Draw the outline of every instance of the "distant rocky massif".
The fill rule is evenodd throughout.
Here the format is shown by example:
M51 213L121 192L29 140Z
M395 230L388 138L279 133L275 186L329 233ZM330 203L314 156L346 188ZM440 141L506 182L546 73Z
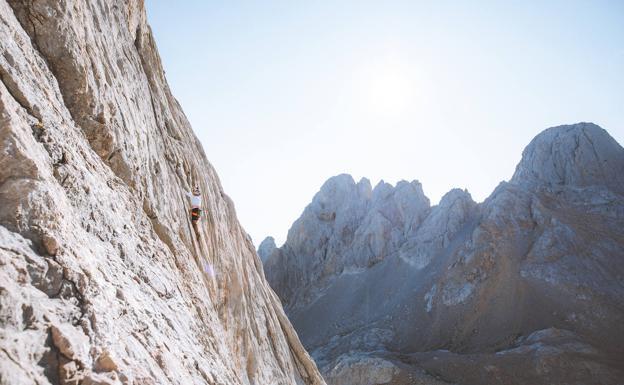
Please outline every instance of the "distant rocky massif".
M447 193L436 206L431 206L419 182L400 182L394 187L381 181L374 189L366 178L356 183L348 174L329 178L289 231L285 244L277 249L273 240L264 241L259 251L267 277L304 344L331 385L416 384L624 384L624 149L603 129L589 122L546 129L527 146L511 180L500 184L483 203L475 203L467 191L456 189Z
M298 339L279 302L266 281L252 243L239 224L231 201L224 193L217 176L167 84L142 1L112 1L0 0L0 385L38 384L133 385L177 384L320 385L325 383ZM200 225L201 241L195 239L188 214L189 206L184 191L197 183L203 192L204 218Z

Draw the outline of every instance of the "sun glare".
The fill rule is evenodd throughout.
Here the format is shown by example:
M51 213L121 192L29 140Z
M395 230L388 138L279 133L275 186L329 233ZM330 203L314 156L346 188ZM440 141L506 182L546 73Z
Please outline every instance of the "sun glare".
M399 71L395 68L384 68L370 80L368 95L370 106L373 112L380 115L389 117L400 115L406 111L412 100L412 86L406 74Z
M371 63L363 69L361 77L364 107L367 111L367 113L377 117L390 118L399 118L415 108L417 103L416 96L416 83L414 73L414 69L409 67L406 62L396 57L390 56L376 62Z

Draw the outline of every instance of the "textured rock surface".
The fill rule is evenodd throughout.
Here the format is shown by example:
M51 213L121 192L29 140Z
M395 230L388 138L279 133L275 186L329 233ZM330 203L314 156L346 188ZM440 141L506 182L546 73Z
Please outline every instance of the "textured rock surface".
M391 384L436 383L478 384L621 384L624 380L624 174L624 150L606 131L589 122L546 129L528 145L511 181L501 183L484 202L477 205L466 191L452 190L443 197L439 205L430 207L418 184L401 182L394 188L382 183L373 190L365 179L357 184L346 174L329 179L290 230L284 246L271 252L264 265L266 276L280 297L305 346L309 349L330 384L344 384L345 373L358 377L383 360L394 366Z
M299 342L276 297L264 279L261 265L250 240L237 221L232 202L223 192L218 179L176 100L170 94L141 1L0 1L0 384L324 384L315 366ZM188 216L189 206L182 191L197 183L204 195L204 218L200 225L201 241L194 238Z
M416 181L410 183L400 182L395 188L381 181L373 190L367 178L355 184L351 176L343 174L329 179L290 230L285 245L279 250L274 250L265 263L265 270L268 279L279 294L285 308L291 310L307 306L317 298L321 291L340 275L355 273L371 267L388 256L399 252L399 248L406 240L405 235L417 227L429 211L429 200L424 196L421 185Z

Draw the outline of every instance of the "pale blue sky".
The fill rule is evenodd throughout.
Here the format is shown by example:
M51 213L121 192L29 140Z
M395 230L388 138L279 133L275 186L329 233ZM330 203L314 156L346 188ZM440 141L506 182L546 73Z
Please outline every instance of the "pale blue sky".
M434 205L452 187L467 188L478 202L487 197L499 182L510 178L525 146L540 131L550 126L586 121L599 124L624 144L624 1L195 1L147 0L148 13L170 85L219 174L225 190L234 200L239 219L257 245L266 235L274 235L279 245L285 238L288 229L327 178L344 172L376 182L418 179Z

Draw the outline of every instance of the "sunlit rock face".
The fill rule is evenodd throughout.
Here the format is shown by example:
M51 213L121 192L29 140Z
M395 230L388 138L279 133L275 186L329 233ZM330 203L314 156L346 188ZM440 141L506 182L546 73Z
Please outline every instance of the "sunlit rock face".
M484 202L476 204L466 191L455 189L446 194L436 206L431 207L418 182L400 183L394 187L382 183L373 190L366 179L356 184L347 174L332 178L323 187L290 230L284 246L271 252L264 265L266 276L277 293L305 346L309 349L330 384L368 384L373 372L381 379L374 383L409 384L561 384L621 384L624 372L624 149L603 129L593 124L582 123L545 129L527 147L511 181L501 183Z
M169 91L141 1L0 1L0 384L324 384L315 366L303 348L264 276L252 243L237 221L232 203L226 195L180 107ZM202 189L205 210L198 239L193 236L185 190L196 184Z

